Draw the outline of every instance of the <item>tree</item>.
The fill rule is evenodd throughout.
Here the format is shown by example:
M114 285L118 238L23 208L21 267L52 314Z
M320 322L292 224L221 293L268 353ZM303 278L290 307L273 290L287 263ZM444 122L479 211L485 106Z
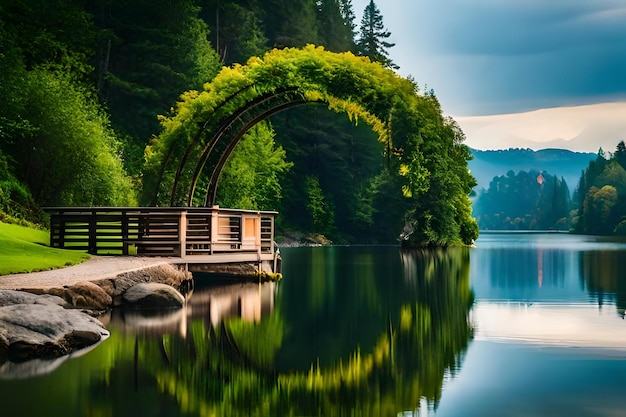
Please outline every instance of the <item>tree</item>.
M356 27L354 9L353 10L352 0L339 0L340 11L346 31L349 35L349 39L351 43L351 47L350 51L356 52L355 40L356 36Z
M211 29L210 33L214 48L225 65L236 63L244 64L250 57L263 54L268 48L268 40L262 29L264 13L260 7L257 0L249 0L234 2L219 0L210 0L203 3L203 8L200 15Z
M591 234L624 234L626 229L624 226L626 218L626 171L620 162L626 153L626 148L621 141L615 153L607 160L605 154L599 154L596 160L590 162L588 167L583 173L576 193L579 200L578 215L575 227L576 232Z
M510 170L506 176L493 177L488 190L483 190L474 204L474 208L481 229L526 230L541 230L552 229L567 230L569 226L570 199L569 192L565 181L545 172L530 171L521 171L517 174ZM537 179L543 177L543 182Z
M585 202L585 208L588 215L587 217L586 232L592 234L598 234L603 235L612 234L615 225L611 222L612 213L614 208L618 203L618 197L615 187L608 185L598 188L594 186L589 189Z
M618 163L622 166L622 168L626 169L626 145L624 141L620 141L617 146L616 151L614 157Z
M302 49L290 48L272 50L262 57L250 59L247 65L224 68L212 82L205 84L203 91L190 91L182 95L172 115L161 118L163 130L146 151L147 162L143 185L144 201L184 201L195 196L197 176L207 159L201 155L209 148L219 150L215 158L226 157L238 139L236 127L232 132L233 136L215 136L234 112L241 112L252 121L276 110L306 103L323 103L334 112L348 115L350 121L367 123L377 136L385 157L378 160L385 165L395 199L404 199L402 204L395 205L390 200L381 202L380 209L393 211L393 225L382 225L398 235L401 230L395 226L404 219L418 231L427 230L425 234L416 233L408 240L417 245L445 246L462 243L470 243L475 230L475 222L470 216L469 192L475 183L467 168L468 149L462 144L463 136L460 129L442 115L441 107L433 93L421 94L412 81L398 76L394 71L350 53L333 53L312 44ZM317 208L324 207L320 229L332 224L325 219L332 219L336 206L316 175L308 175L320 184L322 193L317 192L313 180L303 186ZM339 166L350 166L350 152L355 150L348 141L330 140L326 143L320 142L317 133L311 142L328 148L318 162L326 164L335 152L345 158ZM268 108L251 108L250 104L269 94L279 99ZM350 182L349 169L347 174L337 173L333 181ZM198 134L199 125L206 126L203 134ZM275 94L289 88L287 96ZM348 185L342 192L347 195L352 188ZM295 85L300 88L291 95ZM215 144L209 141L217 137Z
M199 9L194 0L171 1L167 0L100 0L90 3L99 32L98 57L95 74L99 97L108 107L113 126L119 134L127 137L124 153L127 168L134 174L138 175L144 160L144 149L149 139L158 132L157 115L166 113L183 91L200 88L214 77L220 67L219 59L208 39L209 32L206 23L198 17Z
M327 197L334 205L333 230L343 236L327 236L337 243L343 239L351 240L357 236L364 239L373 239L375 234L371 230L373 209L371 205L370 185L374 176L378 175L382 167L382 158L383 146L377 140L376 136L366 124L356 126L343 115L336 114L321 106L306 106L281 113L272 119L277 132L277 141L285 148L289 160L295 162L290 176L285 179L285 198L280 210L283 215L289 219L292 227L308 228L309 220L301 215L306 212L307 197L306 185L302 178L312 176L316 178Z
M333 219L334 215L333 205L325 196L317 178L313 176L307 176L305 180L305 186L307 202L306 207L309 218L310 225L309 226L311 231L327 235L332 232L334 225Z
M86 1L82 0L1 0L0 5L0 18L6 31L13 34L13 44L19 48L25 68L29 70L43 66L49 69L71 73L84 82L88 82L93 68L90 61L95 52L93 45L97 35L92 16L85 8ZM3 42L2 49L4 53L5 46Z
M359 37L356 44L359 55L365 56L369 57L372 61L379 62L388 68L397 69L399 68L389 57L387 49L396 45L386 41L392 34L384 28L383 17L373 0L370 0L370 3L365 7L361 23Z
M93 42L96 36L92 16L86 11L82 0L19 1L3 2L0 6L0 41L2 48L0 61L0 152L4 206L11 204L9 214L39 221L33 202L40 205L126 205L135 203L135 193L119 159L120 147L110 126L107 116L95 98L93 87L89 84L91 69L90 60L94 55Z
M270 124L262 122L251 129L245 136L229 159L221 174L218 186L217 203L224 207L231 207L254 210L278 210L282 196L280 181L294 164L286 161L286 155L284 150L274 142L274 133Z
M316 7L315 0L259 0L259 3L263 10L265 15L264 20L265 32L271 46L276 48L293 47L302 47L309 43L318 44L319 42L318 28L316 18Z
M118 155L119 149L107 118L98 104L71 76L40 69L29 71L22 93L29 104L20 115L30 127L12 136L11 140L6 144L7 150L19 168L19 179L28 185L36 202L40 205L130 205L135 203L135 195L130 180L125 173Z
M317 0L317 14L320 37L320 42L326 49L336 52L354 51L355 47L354 38L354 15L350 0Z

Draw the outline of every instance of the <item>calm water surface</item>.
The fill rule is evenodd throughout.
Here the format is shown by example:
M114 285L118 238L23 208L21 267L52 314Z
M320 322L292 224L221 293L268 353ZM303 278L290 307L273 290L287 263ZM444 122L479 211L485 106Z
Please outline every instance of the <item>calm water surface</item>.
M394 247L283 248L283 281L278 284L214 285L207 276L197 275L197 287L184 310L153 315L116 311L103 319L113 335L94 348L72 358L0 365L0 416L21 416L363 416L432 415L443 416L614 416L626 414L626 244L611 240L560 234L510 234L482 233L476 248L403 252Z

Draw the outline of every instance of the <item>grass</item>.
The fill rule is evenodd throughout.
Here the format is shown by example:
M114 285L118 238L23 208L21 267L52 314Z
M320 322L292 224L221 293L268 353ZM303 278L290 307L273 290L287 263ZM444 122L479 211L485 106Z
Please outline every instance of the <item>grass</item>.
M49 236L48 232L17 225L0 222L0 275L48 270L78 264L91 257L84 252L57 249L48 247L49 241Z

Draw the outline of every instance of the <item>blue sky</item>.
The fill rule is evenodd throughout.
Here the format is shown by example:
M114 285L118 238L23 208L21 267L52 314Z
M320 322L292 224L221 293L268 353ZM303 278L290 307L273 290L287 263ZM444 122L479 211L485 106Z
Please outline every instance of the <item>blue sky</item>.
M376 4L380 10L386 27L392 34L391 41L397 44L389 51L401 74L415 78L419 85L434 89L445 112L458 120L467 136L466 144L484 149L515 147L539 148L554 146L594 152L601 146L611 152L619 140L626 139L626 0L377 0ZM359 25L362 12L370 0L352 0ZM523 129L526 125L534 127L533 132ZM508 129L505 121L514 121Z

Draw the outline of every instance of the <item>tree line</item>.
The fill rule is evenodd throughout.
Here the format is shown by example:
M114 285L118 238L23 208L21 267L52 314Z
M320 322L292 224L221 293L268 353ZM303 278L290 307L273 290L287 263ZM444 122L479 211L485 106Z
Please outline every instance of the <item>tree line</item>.
M0 208L5 218L22 218L37 222L44 221L39 207L58 205L134 205L140 203L151 146L160 140L164 121L176 114L182 92L200 91L226 66L237 66L274 48L302 47L310 43L324 46L326 50L365 56L387 68L397 68L388 55L390 34L374 1L369 2L358 25L351 0L182 0L175 2L167 0L0 0L0 96ZM282 214L280 228L325 234L337 242L363 241L374 242L395 240L403 227L405 235L434 244L471 240L478 232L469 220L471 209L462 196L471 189L472 179L463 173L469 153L462 145L463 134L452 120L445 120L433 91L422 93L424 127L432 120L431 133L422 127L420 136L444 138L439 141L412 142L413 164L422 168L409 172L388 165L383 156L386 151L369 126L357 124L318 105L289 110L253 128L231 158L220 179L218 202L223 206L279 210ZM432 152L440 146L446 159L420 161L421 152ZM455 200L448 213L433 215L446 200ZM439 166L452 160L458 169L453 176ZM420 127L402 126L399 120L394 126L409 131ZM420 211L416 208L418 194L431 197L419 199Z
M515 172L510 169L506 175L493 177L488 189L480 193L474 204L474 211L480 228L486 230L569 230L571 226L570 217L571 198L569 189L565 180L544 172L532 170Z
M619 141L615 152L608 155L601 149L595 161L591 161L589 165L581 174L579 185L574 196L575 211L574 216L574 231L578 233L604 235L626 235L626 146L623 141Z
M513 230L563 230L582 234L605 235L626 235L626 146L622 140L618 144L614 153L605 153L601 148L596 158L582 171L578 185L571 196L566 181L546 172L531 171L508 172L506 176L495 176L486 190L482 190L473 205L474 210L480 229Z

